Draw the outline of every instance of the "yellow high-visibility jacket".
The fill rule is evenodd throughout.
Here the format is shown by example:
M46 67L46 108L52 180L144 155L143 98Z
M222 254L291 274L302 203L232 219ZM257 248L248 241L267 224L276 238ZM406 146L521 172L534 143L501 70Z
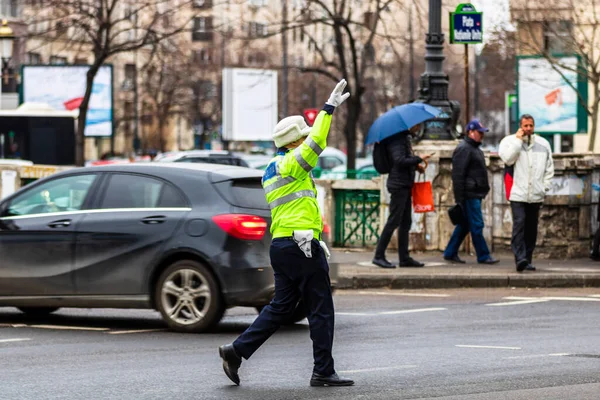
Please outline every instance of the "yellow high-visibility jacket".
M315 238L320 240L323 227L323 222L317 199L317 191L310 171L317 166L318 158L326 146L329 131L334 107L327 104L318 115L308 137L300 146L292 150L278 152L276 156L267 167L263 176L262 183L266 195L266 199L271 209L272 221L271 230L272 238L291 237L294 230L313 230Z

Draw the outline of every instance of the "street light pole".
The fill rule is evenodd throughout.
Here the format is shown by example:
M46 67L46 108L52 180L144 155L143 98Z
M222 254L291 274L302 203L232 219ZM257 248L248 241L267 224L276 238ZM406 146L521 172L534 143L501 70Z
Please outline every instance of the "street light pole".
M0 78L2 78L0 84L0 107L1 109L2 88L2 84L4 80L6 80L7 76L5 76L5 65L9 65L8 64L12 58L15 38L13 31L9 26L7 20L3 20L0 29L0 64Z
M429 0L429 31L426 35L426 51L425 58L426 68L421 77L418 102L426 103L442 110L440 116L425 123L418 135L419 140L451 140L457 137L456 127L460 113L460 103L448 100L448 76L443 72L444 50L444 35L441 21L442 7L441 0Z

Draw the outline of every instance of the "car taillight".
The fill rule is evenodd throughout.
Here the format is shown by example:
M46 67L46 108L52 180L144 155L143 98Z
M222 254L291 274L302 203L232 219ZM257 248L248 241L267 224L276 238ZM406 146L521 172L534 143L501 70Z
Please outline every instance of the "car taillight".
M223 214L214 216L212 218L215 223L228 234L234 237L245 240L261 240L266 232L267 226L267 222L262 218L258 216L242 214Z

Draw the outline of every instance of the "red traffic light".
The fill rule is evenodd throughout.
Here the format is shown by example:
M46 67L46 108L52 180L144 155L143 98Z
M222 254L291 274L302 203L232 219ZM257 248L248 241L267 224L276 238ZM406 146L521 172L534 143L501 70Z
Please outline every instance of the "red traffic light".
M305 109L303 112L304 116L307 121L308 126L312 126L318 114L319 110L315 108L310 108L312 109Z

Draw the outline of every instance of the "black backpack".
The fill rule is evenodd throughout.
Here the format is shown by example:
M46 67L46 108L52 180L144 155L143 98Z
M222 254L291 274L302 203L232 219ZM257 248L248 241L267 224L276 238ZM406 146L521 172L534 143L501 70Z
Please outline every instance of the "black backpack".
M391 171L393 164L388 151L386 143L383 141L376 144L375 142L372 155L373 157L373 163L374 167L379 174L387 174Z

